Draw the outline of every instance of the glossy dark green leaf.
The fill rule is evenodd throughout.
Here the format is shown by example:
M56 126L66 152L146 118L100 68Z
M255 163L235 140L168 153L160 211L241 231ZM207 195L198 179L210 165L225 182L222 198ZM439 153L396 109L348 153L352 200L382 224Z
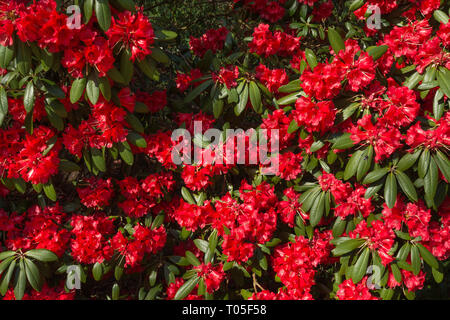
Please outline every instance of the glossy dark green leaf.
M420 271L421 267L421 262L420 257L419 250L417 247L413 245L411 248L411 263L413 270L414 275L418 275Z
M33 249L26 252L25 251L25 256L36 259L37 260L43 262L52 262L58 260L58 258L52 251L45 249Z
M316 55L314 53L311 49L307 48L305 50L305 56L309 66L310 66L311 70L313 70L317 65L318 64Z
M300 79L295 79L297 80L294 80L285 85L282 86L277 90L281 93L288 93L297 92L301 89L300 86Z
M385 201L386 203L389 208L393 208L395 204L397 196L397 182L394 173L390 172L392 173L389 173L386 179L384 191L384 195Z
M6 69L11 61L14 57L14 47L7 47L0 45L0 68L5 69Z
M85 89L87 80L84 78L78 78L73 81L72 84L70 91L70 100L73 104L77 102L81 97Z
M43 184L43 189L45 194L50 200L55 201L57 200L57 195L54 187L52 182L50 181L46 182L48 183Z
M196 202L192 196L190 192L187 188L183 186L181 189L181 193L184 200L190 204L196 204Z
M412 201L414 202L418 201L418 196L414 186L412 182L406 174L401 171L395 171L395 172L398 183L400 187L408 198Z
M434 159L439 169L446 179L448 181L450 181L450 162L449 160L441 151L437 150L435 155L433 155L433 159Z
M97 79L92 78L88 80L86 86L86 93L88 98L90 102L94 105L98 102L100 91L98 81Z
M32 81L29 81L26 87L23 100L25 109L27 113L31 112L34 106L35 100L35 93L34 86Z
M447 69L443 67L439 67L438 71L437 72L437 80L439 84L440 88L440 89L446 96L450 98L450 70Z
M103 151L96 148L92 148L90 149L93 162L93 163L98 170L102 172L106 172L106 163Z
M207 88L213 84L213 80L209 79L199 85L195 88L185 97L184 102L188 103L191 102L203 92L206 91Z
M385 167L387 168L383 168L377 169L367 174L363 181L361 182L364 184L370 184L377 181L381 179L389 172L389 168Z
M34 290L39 291L41 290L41 281L39 269L37 267L35 263L28 259L24 259L26 276L31 286Z
M14 290L14 295L16 300L22 300L23 297L25 292L26 284L26 274L25 265L23 259L20 259L18 272L16 274Z
M318 196L316 198L313 205L312 206L310 212L310 223L312 227L315 227L319 223L322 218L324 213L325 201L325 192L320 192L322 193Z
M110 27L111 23L111 12L108 0L95 0L95 11L98 23L100 27L103 31L107 31Z
M0 86L0 126L1 126L5 118L8 113L8 100L6 92L3 86Z
M427 250L422 244L418 243L416 245L419 250L421 256L426 263L433 268L437 269L439 268L439 264L436 258Z
M236 116L239 116L245 109L248 102L249 93L248 84L244 84L242 92L239 95L239 101L237 105L235 106L234 111Z
M383 45L379 46L374 46L367 48L367 53L374 59L372 60L376 60L383 56L386 52L388 48L388 46L386 45Z
M426 195L431 199L433 199L435 195L437 190L438 180L438 168L435 161L433 157L429 157L429 167L426 174L424 178L424 187L425 195Z
M361 157L357 168L356 175L357 181L360 181L366 174L370 168L372 163L373 155L373 147L369 146L363 153Z
M200 278L197 276L195 276L185 282L178 290L174 297L174 300L181 300L188 296L195 287L199 282Z
M352 279L354 283L357 283L362 280L367 271L367 268L370 256L370 252L369 248L365 248L361 254L358 258L355 265L353 266L352 275Z
M123 143L119 143L118 146L119 153L124 162L129 165L132 165L134 161L134 157L130 147L128 143L126 142L121 142Z
M397 169L404 172L414 165L421 154L422 150L420 148L413 153L406 153L400 160L397 164Z
M358 168L358 166L364 153L362 150L358 150L352 155L346 166L344 173L344 179L347 180L354 176Z
M262 107L261 94L258 85L253 81L252 80L249 84L249 94L251 103L255 112L260 113L262 112Z
M336 244L336 248L332 250L333 255L336 256L340 256L345 254L351 252L362 245L365 241L364 239L347 239L342 242Z
M93 265L92 269L92 273L94 280L99 281L102 279L103 275L103 267L101 263L97 262Z
M345 133L335 140L332 146L332 149L346 149L351 148L354 144L353 140L350 138L350 134L349 133Z
M333 28L329 28L328 31L328 39L332 48L335 53L338 54L340 50L344 50L345 49L345 45L343 40L339 33Z

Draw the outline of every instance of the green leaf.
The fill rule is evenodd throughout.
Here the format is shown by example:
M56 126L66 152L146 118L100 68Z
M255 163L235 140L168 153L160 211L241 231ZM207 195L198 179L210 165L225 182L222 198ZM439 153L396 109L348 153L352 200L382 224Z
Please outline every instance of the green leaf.
M333 144L332 147L333 151L335 149L341 149L339 150L347 149L353 147L354 143L354 141L349 137L351 136L350 133L344 133L344 134L339 137L340 138L335 139Z
M181 300L188 296L190 293L200 281L200 277L196 276L188 280L180 287L175 295L174 300Z
M17 67L18 71L23 75L24 75L28 74L31 68L31 51L29 46L21 41L17 41L17 56L16 54Z
M156 40L163 41L171 41L176 39L177 37L177 33L167 30L156 30L155 32L155 36Z
M372 163L373 153L373 146L370 145L363 153L359 162L359 164L357 164L358 168L356 173L357 181L361 180L363 176L365 176L367 172L370 168Z
M333 225L332 232L334 238L338 237L343 234L344 230L345 232L346 224L346 220L339 217L337 217Z
M430 161L430 154L429 149L424 149L420 156L418 164L418 173L419 177L423 179L425 176L428 170Z
M357 150L352 156L348 162L344 172L344 180L348 180L349 179L356 173L358 166L360 162L361 157L363 156L364 152L360 150Z
M126 142L119 143L118 146L119 153L124 162L129 165L133 165L134 159L133 153L131 152L131 148L127 142L125 141Z
M349 11L352 12L358 9L364 5L364 1L362 0L355 0L350 4L349 9Z
M25 256L30 257L42 262L52 262L58 260L58 258L52 251L45 249L33 249L26 252L25 251Z
M106 77L103 77L99 79L99 87L102 94L105 99L105 100L109 101L111 98L111 87L109 81Z
M389 171L389 168L386 167L384 168L377 169L367 174L363 181L361 182L364 184L370 184L379 180L385 176Z
M301 92L294 92L279 99L277 102L278 105L289 105L294 104L297 100L302 94Z
M92 272L93 277L96 281L100 281L102 279L103 273L103 267L101 263L97 262L93 265Z
M362 280L362 279L366 273L370 255L370 250L369 248L365 248L361 255L359 257L356 263L353 267L352 274L352 279L355 284Z
M392 209L394 206L396 201L397 195L397 182L395 177L393 173L392 172L388 174L385 185L384 191L384 195L385 201L388 207Z
M9 47L7 47L0 45L0 68L5 69L6 69L14 57L14 48L13 46Z
M447 24L449 20L449 16L444 12L440 10L436 10L433 12L433 16L435 19L437 21L444 24Z
M432 269L432 274L434 279L437 284L438 282L438 284L442 282L444 278L444 274L441 270L433 268Z
M329 28L328 31L328 39L334 52L337 54L338 54L340 50L344 50L345 49L345 45L343 40L339 33L333 28Z
M115 67L113 67L107 72L107 76L115 82L125 85L127 84L127 82L121 72ZM132 67L134 66L132 65L131 65Z
M292 120L289 125L287 133L288 132L289 134L293 133L299 129L299 127L295 119L292 119Z
M24 102L24 106L27 113L30 113L32 110L34 106L35 101L35 97L34 86L32 81L29 81L26 87L24 94L24 99L23 97Z
M25 267L23 259L20 259L19 266L19 270L15 280L16 280L15 286L14 289L14 295L16 300L21 300L23 297L25 292L26 282L26 274Z
M435 155L433 155L433 159L434 159L439 169L446 179L448 181L450 181L450 164L449 160L441 151L437 150Z
M134 67L132 62L131 61L131 53L127 50L123 50L123 51L120 57L120 73L122 76L124 80L125 84L129 84L133 76L134 71ZM144 61L138 62L138 64L141 69L141 70L146 67L149 68L148 64L144 66L147 60L142 60ZM148 72L148 70L145 71ZM142 64L142 69L141 67Z
M355 112L361 105L359 102L356 102L351 104L343 110L343 119L344 121L351 117Z
M420 73L416 71L416 72L406 79L406 80L403 84L403 86L405 86L409 88L410 89L414 89L421 80L422 82L423 77Z
M98 22L98 23L103 31L107 31L110 27L111 23L111 12L108 0L95 0L95 11Z
M153 59L149 58L144 58L143 60L139 61L138 62L138 66L143 73L150 79L154 81L159 81L160 77L160 74L156 68L156 63Z
M312 50L308 48L306 48L305 51L305 56L309 66L311 66L310 67L312 71L317 65L318 64L316 56Z
M8 101L6 92L3 86L0 86L0 126L1 126L5 118L8 113Z
M383 45L379 46L372 46L366 49L367 53L374 59L372 60L376 60L383 56L386 52L388 48L388 46L386 45Z
M439 121L442 116L444 111L444 102L440 103L440 101L443 97L444 96L443 92L439 89L438 89L435 94L433 101L433 114L435 119Z
M294 80L285 85L281 86L278 90L278 92L282 93L286 93L297 92L301 89L300 86L300 79L295 79L297 80Z
M0 293L3 297L5 295L9 287L9 284L14 271L16 266L16 259L14 259L9 265L8 269L6 273L3 277L0 286Z
M411 248L411 246L409 242L405 242L405 244L401 247L396 256L397 260L401 261L405 261L407 258L410 252Z
M412 182L406 174L401 171L395 171L395 172L398 183L405 194L410 200L415 202L418 201L418 196L414 186Z
M391 270L393 274L395 280L399 283L401 283L402 279L402 276L398 266L396 263L392 263L394 264L391 264Z
M200 239L196 239L193 241L197 248L204 253L209 249L209 242L205 240Z
M364 239L348 239L338 244L336 244L336 248L332 250L333 255L336 256L340 256L345 254L351 252L362 245L365 241Z
M413 270L414 275L418 275L420 271L421 267L421 262L420 257L419 250L414 244L411 248L411 263Z
M433 157L429 157L429 167L426 174L424 178L424 187L425 195L426 195L431 199L433 199L436 193L438 182L438 169Z
M81 169L77 164L71 161L65 159L61 159L59 165L59 170L61 170L67 172L71 172L80 171Z
M112 300L118 300L119 298L120 292L120 288L118 284L116 283L115 282L112 288Z
M213 82L213 80L209 79L199 85L195 88L185 97L184 101L185 103L189 103L191 102L209 87Z
M94 4L94 0L84 0L83 7L84 11L84 15L85 21L86 23L90 21L91 17L92 17Z
M317 196L312 207L310 211L310 223L312 227L314 227L319 223L322 218L324 212L325 198L325 192L320 192L322 193L318 196Z
M45 194L50 200L55 201L57 200L57 197L55 189L51 181L50 180L45 184L43 184L43 189Z
M81 97L83 93L86 86L86 82L87 82L85 78L78 78L73 81L72 84L70 91L70 99L71 103L75 104Z
M249 84L245 83L242 91L239 95L239 101L237 105L235 106L234 111L236 116L238 116L244 111L246 106L248 102L249 92L248 85Z
M197 258L191 251L187 250L185 253L186 258L189 263L195 266L199 266L201 264L199 260Z
M0 253L0 261L2 261L6 259L7 258L14 256L17 253L14 251L4 251ZM4 268L0 267L0 275L3 272Z
M260 91L257 85L254 81L251 81L249 85L249 89L250 99L252 105L255 112L260 113L262 112L262 107L261 96Z
M86 93L90 102L94 105L98 102L100 92L98 84L98 79L94 78L90 78L87 82L86 89Z
M25 265L26 276L32 288L39 292L41 289L41 281L39 269L37 267L35 263L28 259L24 259Z
M146 148L147 146L146 140L139 134L135 132L129 132L128 137L127 135L127 140L134 145L140 148Z
M187 188L183 186L181 189L181 193L184 200L190 204L196 204L196 202L192 196L190 192Z
M215 99L213 103L213 112L215 119L218 119L222 113L223 112L224 102L223 100L219 99Z
M417 160L421 154L422 150L420 148L413 153L406 153L400 160L397 165L397 169L404 172L414 165Z
M437 80L439 84L440 88L440 89L446 96L450 98L450 70L447 69L443 67L439 67L438 71L437 72Z
M416 245L419 250L421 256L426 263L433 268L437 269L439 268L439 264L437 260L422 244L418 243L416 243Z
M106 163L103 151L96 148L90 148L93 163L98 170L102 172L106 172Z
M159 63L166 64L166 65L170 63L170 59L160 48L156 47L152 47L152 52L150 56L153 59L157 62Z

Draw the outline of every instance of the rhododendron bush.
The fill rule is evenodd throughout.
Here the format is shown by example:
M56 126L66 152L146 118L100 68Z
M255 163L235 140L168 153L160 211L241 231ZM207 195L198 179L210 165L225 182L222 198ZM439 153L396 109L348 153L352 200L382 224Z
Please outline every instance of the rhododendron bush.
M0 295L5 299L243 299L298 300L311 299L364 300L428 298L423 292L429 287L447 291L450 250L449 150L450 142L450 4L444 0L350 0L238 0L220 1L230 11L214 28L182 37L168 27L157 26L145 1L119 0L56 1L0 0ZM248 148L223 151L224 161L206 161L204 155L213 151L208 129L222 129L221 144L243 138ZM176 129L182 129L191 137L182 143L181 163L173 157L181 141L172 138ZM253 145L245 130L269 131L264 144ZM269 169L268 161L251 161L251 152L268 151L277 168ZM225 129L244 129L235 136L227 135Z

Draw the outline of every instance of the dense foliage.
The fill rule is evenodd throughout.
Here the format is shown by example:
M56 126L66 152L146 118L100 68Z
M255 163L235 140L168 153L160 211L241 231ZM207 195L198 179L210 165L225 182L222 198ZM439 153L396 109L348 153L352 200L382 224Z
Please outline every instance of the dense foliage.
M5 299L386 299L448 298L450 242L449 158L450 134L450 5L444 0L354 0L348 1L312 0L156 1L109 0L57 1L0 0L0 295ZM280 167L269 175L266 162L252 163L250 143L240 164L233 155L222 162L175 163L171 152L180 145L171 136L179 127L191 132L192 148L204 156L215 144L204 134L209 129L269 129L268 146L278 145L280 150L269 155ZM77 289L68 280L74 269L81 283ZM224 143L246 135L229 136L224 133L219 139ZM197 133L196 122L203 126Z

